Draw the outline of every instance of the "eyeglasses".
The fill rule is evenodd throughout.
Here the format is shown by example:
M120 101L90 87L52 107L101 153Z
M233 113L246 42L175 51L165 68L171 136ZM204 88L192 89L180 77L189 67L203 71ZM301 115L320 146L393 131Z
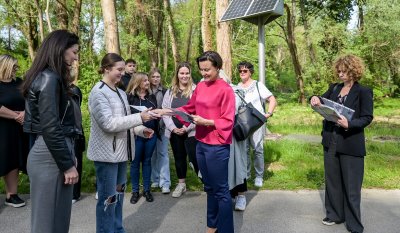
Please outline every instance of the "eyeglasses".
M249 70L239 70L239 73L248 73Z

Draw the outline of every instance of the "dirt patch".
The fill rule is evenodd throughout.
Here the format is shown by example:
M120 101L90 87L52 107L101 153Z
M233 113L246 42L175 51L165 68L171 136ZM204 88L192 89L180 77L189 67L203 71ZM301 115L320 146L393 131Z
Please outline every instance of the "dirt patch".
M264 140L276 141L277 140L282 138L282 135L277 133L267 133L264 138Z
M321 136L315 135L311 135L293 134L288 134L290 135L286 135L282 138L286 139L299 141L313 143L320 143L322 139L321 140Z
M400 116L395 115L397 116L386 117L378 116L374 117L374 118L373 122L374 121L378 123L382 123L393 124L400 125Z
M375 136L371 138L371 141L382 142L400 142L400 137L392 136Z
M286 167L279 163L269 163L271 164L267 164L267 170L270 171L278 171L286 169Z

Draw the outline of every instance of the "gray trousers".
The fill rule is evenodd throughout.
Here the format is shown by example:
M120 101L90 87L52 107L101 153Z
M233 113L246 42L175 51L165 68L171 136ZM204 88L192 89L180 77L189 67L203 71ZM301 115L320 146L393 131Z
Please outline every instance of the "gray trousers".
M249 179L251 176L251 161L252 161L250 157L250 145L254 150L254 162L253 160L255 171L255 176L261 178L263 178L265 165L264 164L264 143L265 125L264 125L257 130L247 139L246 138L247 143L246 147L247 155L247 178Z
M31 212L31 233L67 233L69 230L70 221L73 190L73 185L64 185L64 173L57 167L56 163L48 149L44 141L42 136L38 136L28 156L27 169L30 181L31 203L32 207ZM67 143L72 155L74 156L73 143L73 139L70 138L66 138Z

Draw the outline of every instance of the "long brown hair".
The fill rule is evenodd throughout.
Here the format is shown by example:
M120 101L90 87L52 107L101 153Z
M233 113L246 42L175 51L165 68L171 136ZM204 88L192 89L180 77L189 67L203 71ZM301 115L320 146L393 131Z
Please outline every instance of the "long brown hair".
M25 79L22 88L23 94L25 97L33 81L35 80L39 73L48 68L59 75L61 78L65 88L67 88L72 80L70 76L70 72L64 60L64 54L66 50L79 43L79 37L76 35L66 30L57 30L50 33L44 40L37 51L37 52L31 66L25 75Z
M171 91L173 96L176 97L177 94L180 90L178 74L180 69L186 67L184 68L188 68L190 73L190 78L187 85L183 91L182 94L183 97L189 98L193 91L193 81L191 75L191 67L189 63L187 62L181 62L183 63L179 63L177 69L176 73L172 80L171 87Z

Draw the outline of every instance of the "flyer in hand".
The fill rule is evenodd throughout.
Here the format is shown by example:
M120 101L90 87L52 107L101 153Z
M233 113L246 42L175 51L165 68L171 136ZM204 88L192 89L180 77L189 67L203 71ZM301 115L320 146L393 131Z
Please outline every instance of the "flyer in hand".
M339 118L340 120L340 115L342 115L346 117L349 122L352 118L354 113L354 110L344 106L344 105L338 103L325 98L321 98L323 103L325 103L318 106L312 106L312 109L317 112L327 120L329 121L336 122Z
M193 121L193 117L188 114L185 112L170 108L171 111L172 109L172 114L176 116L179 116L183 121L191 123L195 123Z

